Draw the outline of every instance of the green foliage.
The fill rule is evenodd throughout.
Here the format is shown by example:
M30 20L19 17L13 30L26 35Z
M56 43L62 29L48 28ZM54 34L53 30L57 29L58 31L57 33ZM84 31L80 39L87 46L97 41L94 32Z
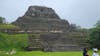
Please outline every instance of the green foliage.
M96 26L95 24L96 27L90 29L89 32L89 42L91 46L91 47L95 47L100 49L100 21L97 21Z
M5 19L6 18L0 17L0 23L4 23Z
M100 20L98 20L96 24L97 29L99 27L100 29Z
M2 33L0 33L0 49L3 50L8 50L13 48L20 49L21 49L27 46L28 44L28 38L27 34L22 34L10 35Z
M90 29L90 35L89 33L90 38L89 36L89 42L91 45L91 47L95 47L100 48L100 28L94 28Z
M5 40L6 40L5 34L1 33L0 34L0 49L2 46L3 48L6 42Z

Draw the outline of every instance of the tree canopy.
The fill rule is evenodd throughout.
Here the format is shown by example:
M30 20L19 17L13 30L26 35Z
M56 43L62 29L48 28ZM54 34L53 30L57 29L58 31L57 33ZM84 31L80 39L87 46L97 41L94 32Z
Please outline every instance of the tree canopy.
M1 17L0 18L0 23L5 23L5 18Z
M95 47L100 49L100 20L98 21L97 22L95 26L97 27L95 27L90 29L89 32L89 42L91 46L91 47Z
M100 28L100 20L98 20L95 26L98 28L99 26Z

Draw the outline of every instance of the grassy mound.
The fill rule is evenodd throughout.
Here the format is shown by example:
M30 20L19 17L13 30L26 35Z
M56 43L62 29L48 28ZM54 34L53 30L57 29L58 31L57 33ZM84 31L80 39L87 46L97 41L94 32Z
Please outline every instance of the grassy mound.
M4 33L0 33L0 50L8 50L13 48L20 49L21 49L27 46L28 44L28 35L26 34L21 34L9 35Z
M17 29L20 28L11 24L0 24L0 29Z

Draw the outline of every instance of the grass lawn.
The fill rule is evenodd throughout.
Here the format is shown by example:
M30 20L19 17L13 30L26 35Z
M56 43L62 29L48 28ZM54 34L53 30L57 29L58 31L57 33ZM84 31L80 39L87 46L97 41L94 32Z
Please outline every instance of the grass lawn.
M48 52L36 51L27 52L23 51L19 51L21 52L18 52L15 54L11 56L82 56L82 52L80 51L68 52ZM93 51L89 51L89 55L91 56L92 52Z
M10 55L4 54L7 52L0 52L0 56L82 56L82 51L76 51L68 52L70 51L66 52L48 52L36 51L17 51L17 53L12 55ZM89 56L92 56L92 51L90 51L88 52ZM100 55L100 52L99 53Z
M34 52L20 52L14 55L15 56L82 56L81 52L44 52L36 51L38 52L34 51L36 52L32 51Z

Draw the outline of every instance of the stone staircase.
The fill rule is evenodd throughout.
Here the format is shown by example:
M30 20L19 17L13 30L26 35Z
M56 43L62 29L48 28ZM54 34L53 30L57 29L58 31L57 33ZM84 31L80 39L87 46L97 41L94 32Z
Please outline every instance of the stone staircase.
M40 50L41 48L41 43L40 38L36 36L38 34L32 35L34 34L29 34L29 45L28 49L33 50Z

